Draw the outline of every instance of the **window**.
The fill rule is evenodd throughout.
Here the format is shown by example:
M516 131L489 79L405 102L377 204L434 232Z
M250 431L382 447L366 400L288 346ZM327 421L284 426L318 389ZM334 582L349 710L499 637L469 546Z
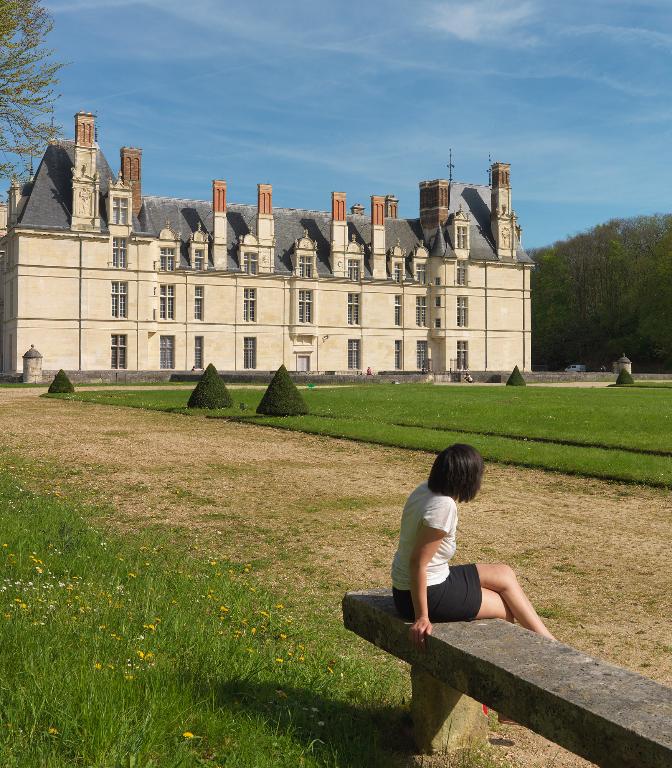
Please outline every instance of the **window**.
M112 318L127 318L127 302L128 284L124 282L113 281L111 294L112 304Z
M355 370L360 369L360 339L348 339L348 369Z
M457 370L468 370L468 341L457 341Z
M246 322L256 322L256 289L249 288L245 288L244 291L243 314L243 320Z
M197 249L194 253L194 262L193 266L194 270L202 271L205 267L205 253L203 249Z
M112 334L111 337L111 369L126 369L127 365L127 335Z
M398 283L402 283L402 265L396 262L393 267L393 280Z
M313 323L312 302L312 290L299 290L299 323Z
M422 263L423 264L417 264L416 269L416 281L422 284L426 284L426 264Z
M114 268L126 269L127 265L127 242L126 238L113 237L113 255L112 264Z
M359 325L360 321L360 298L359 294L353 293L348 293L347 318L348 325Z
M113 224L120 224L124 225L128 223L128 199L116 197L113 200Z
M313 269L312 256L303 255L299 257L299 276L303 278L312 278L313 274Z
M456 284L459 286L467 286L467 270L468 268L466 263L459 263L458 261L456 268Z
M402 340L395 340L394 345L394 367L397 371L402 369Z
M243 344L243 367L246 369L256 369L257 365L256 356L256 337L244 337Z
M422 296L416 296L416 325L423 327L427 325L427 301L426 297Z
M160 336L160 369L174 369L175 365L175 336Z
M359 281L360 277L360 264L358 259L348 259L347 265L348 279L354 281Z
M441 279L438 275L436 278L435 276L435 284L436 286L440 286L441 284Z
M175 319L175 287L172 285L160 285L160 319ZM168 339L173 337L164 337Z
M194 339L194 368L199 369L203 369L204 349L204 336L195 336Z
M249 274L254 275L258 274L258 254L251 252L245 252L243 255L243 264L242 268L245 273Z
M194 303L194 320L204 320L204 286L195 286Z
M441 306L441 298L440 296L436 296L435 299L435 307L440 308Z
M466 327L468 323L468 302L467 297L457 297L457 327Z
M402 299L401 295L394 295L394 322L395 326L401 326L402 314Z
M457 249L467 249L467 227L461 225L457 227Z
M438 329L439 328L441 328L441 319L440 317L436 317L434 321L434 327Z
M175 267L175 249L171 248L160 248L160 271L174 271Z
M428 369L428 344L426 340L417 341L416 352L416 368L423 371Z

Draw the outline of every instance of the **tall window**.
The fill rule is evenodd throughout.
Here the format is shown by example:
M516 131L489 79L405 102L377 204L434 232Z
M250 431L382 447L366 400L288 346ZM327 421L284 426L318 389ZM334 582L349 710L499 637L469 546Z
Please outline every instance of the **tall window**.
M427 326L427 298L424 296L416 296L416 325L423 327Z
M441 319L440 317L436 317L434 321L434 327L438 329L441 328Z
M243 255L243 264L242 268L245 273L249 274L254 275L258 274L258 254L253 252L245 252Z
M468 370L468 341L457 341L457 366L458 370Z
M298 307L299 323L313 323L312 300L312 290L299 290L299 305Z
M434 283L436 286L440 286L441 284L441 278L440 276L436 276L435 279Z
M348 369L355 370L360 369L360 339L348 339Z
M416 352L416 365L417 369L422 370L428 370L428 344L426 340L417 341Z
M457 249L467 249L467 227L460 224L457 228Z
M112 264L114 268L126 269L127 265L127 239L123 238L113 237L113 255Z
M202 271L205 267L205 253L203 249L197 249L194 253L194 262L193 266L194 270Z
M175 336L160 336L160 369L174 369L175 365Z
M160 267L161 271L174 271L175 267L175 248L160 248Z
M348 259L347 266L348 279L354 281L359 281L360 277L360 263L358 259Z
M244 337L243 344L243 367L246 369L256 369L257 365L256 356L257 347L256 346L256 337Z
M195 286L194 305L194 320L204 320L204 286Z
M127 369L127 335L112 334L111 337L111 369Z
M128 223L128 199L116 197L113 200L113 224L120 224L124 225Z
M398 283L402 283L402 265L399 263L395 263L393 267L393 280Z
M160 285L160 319L175 319L175 286L171 285ZM164 337L168 339L173 337Z
M349 325L360 325L360 296L356 293L348 293L347 316L347 321Z
M435 307L440 308L441 306L441 298L440 296L436 296L435 299Z
M457 327L466 327L468 323L468 302L467 297L457 297Z
M243 320L247 322L256 322L256 289L250 288L244 288L243 315Z
M468 272L467 273L468 268L467 264L463 262L458 262L456 268L456 284L459 286L466 286L467 282Z
M397 371L402 369L402 340L395 340L394 345L394 367Z
M422 264L418 263L416 267L416 280L422 284L426 284L427 280L426 264L422 263Z
M394 295L394 326L401 326L402 322L402 299L401 295Z
M299 276L303 278L312 278L313 274L313 268L312 257L307 255L301 255L299 258Z
M204 351L204 336L195 336L194 339L194 368L199 369L203 369Z
M127 303L128 283L124 282L113 281L111 293L112 315L113 318L127 318Z

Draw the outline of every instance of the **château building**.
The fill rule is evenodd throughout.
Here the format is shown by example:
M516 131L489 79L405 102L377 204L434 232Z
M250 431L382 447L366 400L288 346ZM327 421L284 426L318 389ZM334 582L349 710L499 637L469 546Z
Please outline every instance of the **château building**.
M334 372L445 370L504 371L530 369L530 259L522 248L518 223L511 204L510 166L499 161L491 166L491 186L441 180L421 181L419 218L405 219L397 216L398 199L392 195L372 195L368 215L360 204L347 209L345 192L332 192L330 212L273 207L272 185L259 183L257 206L228 203L226 181L213 180L211 201L142 195L142 150L121 147L119 172L114 174L95 140L94 115L80 111L75 117L75 140L50 143L33 178L24 185L12 180L6 212L6 231L0 230L2 290L1 371L21 371L23 354L32 344L42 353L45 370L189 370L213 362L220 371L273 370L283 362L289 370Z

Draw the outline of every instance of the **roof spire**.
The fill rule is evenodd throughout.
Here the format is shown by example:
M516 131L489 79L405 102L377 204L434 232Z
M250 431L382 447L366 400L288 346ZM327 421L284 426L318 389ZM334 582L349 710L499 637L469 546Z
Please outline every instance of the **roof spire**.
M449 182L452 182L454 165L452 161L452 148L449 148L449 162L447 165L449 172Z
M430 256L438 256L443 257L447 250L445 239L443 233L443 229L441 224L439 223L438 229L431 247Z
M491 153L489 153L488 156L488 167L487 171L488 175L488 185L491 186L492 184L492 168Z

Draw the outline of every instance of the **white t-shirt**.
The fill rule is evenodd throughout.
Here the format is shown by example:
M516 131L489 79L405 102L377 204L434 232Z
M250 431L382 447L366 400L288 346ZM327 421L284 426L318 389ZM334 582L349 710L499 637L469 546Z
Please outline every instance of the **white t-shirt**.
M432 493L425 481L413 491L407 500L402 513L399 544L392 565L392 582L394 587L401 590L411 590L410 573L410 558L422 525L445 531L447 535L442 539L437 551L427 566L427 586L438 584L444 581L449 575L449 561L455 553L456 545L455 540L457 521L457 508L454 500L448 496Z

